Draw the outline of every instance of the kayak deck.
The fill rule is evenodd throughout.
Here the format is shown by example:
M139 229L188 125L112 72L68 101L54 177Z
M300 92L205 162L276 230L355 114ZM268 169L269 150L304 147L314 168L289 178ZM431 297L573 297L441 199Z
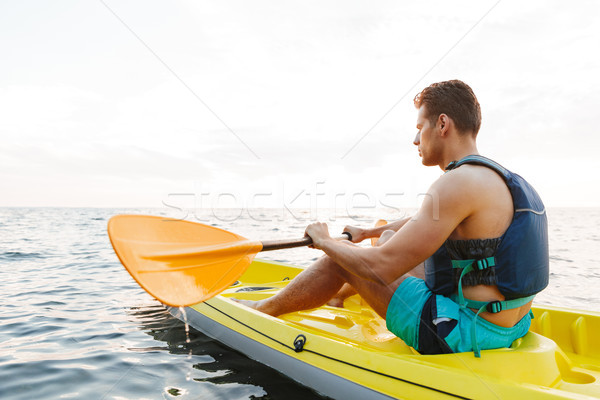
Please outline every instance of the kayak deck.
M259 344L261 348L246 351L238 346L239 342L227 343L252 357L276 368L308 386L333 397L345 396L349 393L356 395L356 385L367 390L368 398L405 397L434 398L446 397L461 398L571 398L600 397L600 313L570 310L546 306L533 306L534 319L529 333L508 348L482 351L482 358L475 358L473 353L438 355L421 355L387 330L385 323L358 295L347 298L343 308L327 306L288 314L276 318L257 312L230 299L260 300L275 294L300 272L302 268L256 259L237 282L214 299L187 308L204 319L193 327L203 331L208 321L218 326L207 333L221 341L229 332ZM315 373L300 376L298 365L308 365L350 384L345 395L340 387L330 389L331 384L315 382ZM271 350L281 354L281 363L271 356L263 358ZM303 339L299 350L294 344Z

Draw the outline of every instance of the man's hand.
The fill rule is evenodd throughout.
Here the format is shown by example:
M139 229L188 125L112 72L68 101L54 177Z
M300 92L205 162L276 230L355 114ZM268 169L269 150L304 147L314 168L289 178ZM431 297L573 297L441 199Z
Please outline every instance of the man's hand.
M343 232L347 232L351 234L352 240L350 240L354 243L359 243L366 239L367 238L366 234L366 230L362 228L351 226L345 226L343 230Z
M319 222L315 222L307 226L305 232L305 236L309 236L313 240L313 244L310 247L318 249L322 249L322 244L324 240L331 239L331 237L329 234L327 224Z

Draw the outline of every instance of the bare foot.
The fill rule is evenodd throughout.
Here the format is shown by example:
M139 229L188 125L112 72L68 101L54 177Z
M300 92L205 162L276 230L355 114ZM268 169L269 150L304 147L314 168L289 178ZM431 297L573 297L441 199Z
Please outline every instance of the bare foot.
M343 308L344 306L344 299L336 297L333 298L327 302L327 305L334 307Z
M349 297L357 293L353 287L347 283L345 283L336 294L335 296L330 299L327 303L327 305L340 308L344 308L344 300Z
M259 301L244 300L235 298L231 298L231 300L251 308L256 309L257 309Z

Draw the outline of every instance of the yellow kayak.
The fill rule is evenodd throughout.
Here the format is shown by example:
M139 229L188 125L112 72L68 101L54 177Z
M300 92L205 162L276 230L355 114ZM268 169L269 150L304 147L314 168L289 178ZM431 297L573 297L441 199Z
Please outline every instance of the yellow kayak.
M298 274L303 268L256 259L236 283L213 299L185 308L185 317L179 308L170 308L171 313L197 329L256 360L272 367L318 392L336 399L434 398L503 399L600 398L600 313L545 306L533 306L535 316L530 332L507 348L482 351L482 358L475 358L473 353L437 355L421 355L387 330L385 322L357 295L347 298L343 308L324 306L316 309L287 314L277 318L266 315L235 302L232 298L256 300L272 296Z

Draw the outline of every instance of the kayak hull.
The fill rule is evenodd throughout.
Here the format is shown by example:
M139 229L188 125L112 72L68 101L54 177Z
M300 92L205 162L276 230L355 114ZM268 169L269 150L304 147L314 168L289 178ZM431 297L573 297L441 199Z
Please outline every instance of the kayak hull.
M192 326L201 328L199 330L208 336L213 338L230 347L237 349L249 357L273 368L320 393L326 393L330 397L342 399L360 398L365 399L389 399L390 397L323 370L288 354L283 353L279 350L254 340L245 335L218 322L205 314L213 314L210 310L206 309L206 313L195 311L186 310L188 323ZM184 320L181 309L173 308L170 312L179 319Z
M347 299L343 308L325 307L289 314L275 318L246 307L232 300L238 298L258 300L275 294L300 272L302 268L256 259L236 284L211 300L185 308L185 315L179 308L169 308L172 314L211 337L323 394L336 399L439 398L579 398L600 397L600 345L597 338L600 331L600 313L594 313L544 307L534 307L535 318L530 332L509 348L483 351L481 358L475 358L472 353L440 355L421 355L385 329L385 321L379 317L357 296Z

